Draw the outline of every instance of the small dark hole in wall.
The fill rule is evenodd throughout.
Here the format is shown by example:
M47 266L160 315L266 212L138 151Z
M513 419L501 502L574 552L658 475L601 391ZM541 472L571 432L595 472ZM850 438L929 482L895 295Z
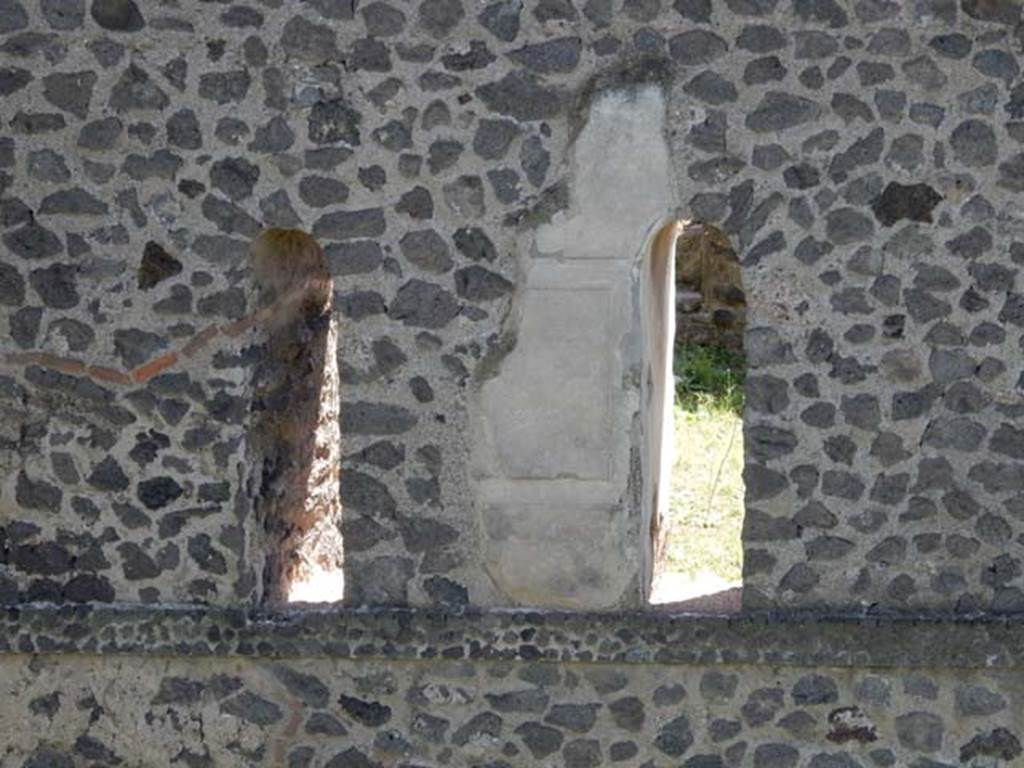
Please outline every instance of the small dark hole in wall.
M268 229L256 240L252 253L255 278L261 294L257 319L266 334L266 350L255 371L253 449L261 464L256 506L265 531L267 547L264 574L264 599L270 602L331 602L343 599L343 553L341 537L339 391L336 326L332 313L332 283L323 251L312 237L297 229Z

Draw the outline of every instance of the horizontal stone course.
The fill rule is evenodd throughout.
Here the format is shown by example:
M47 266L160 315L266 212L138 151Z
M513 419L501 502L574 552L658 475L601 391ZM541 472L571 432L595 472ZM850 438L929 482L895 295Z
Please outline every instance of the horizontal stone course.
M1014 618L934 616L863 616L803 612L713 616L652 611L626 614L404 609L353 610L303 607L277 612L212 607L107 605L37 605L6 608L0 615L0 653L118 654L426 660L450 659L625 664L711 665L746 664L775 666L902 667L965 669L1013 669L1024 667L1024 623Z

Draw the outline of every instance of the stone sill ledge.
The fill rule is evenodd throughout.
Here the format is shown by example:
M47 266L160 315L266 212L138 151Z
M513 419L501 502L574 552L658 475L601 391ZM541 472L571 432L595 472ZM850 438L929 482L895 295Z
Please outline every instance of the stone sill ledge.
M182 656L324 657L413 661L437 658L504 661L545 661L703 665L739 663L800 666L1006 668L1024 667L1024 618L832 615L802 613L713 616L655 612L605 614L516 611L477 611L458 613L419 609L296 609L274 612L200 606L74 605L29 604L0 609L0 653L175 655Z

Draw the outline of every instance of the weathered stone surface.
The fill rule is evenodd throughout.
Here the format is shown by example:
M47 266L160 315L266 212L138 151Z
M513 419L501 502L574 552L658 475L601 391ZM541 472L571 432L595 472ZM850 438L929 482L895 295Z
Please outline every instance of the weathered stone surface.
M483 119L479 121L473 141L473 149L476 154L485 159L496 160L504 157L510 145L519 132L519 128L514 121L503 119Z
M948 82L948 77L929 55L925 54L903 63L902 68L906 76L913 82L926 90L935 91L943 88Z
M96 465L86 481L94 487L104 491L125 491L130 485L130 481L121 467L113 457L108 457Z
M533 121L554 118L564 110L567 105L567 94L561 89L545 85L535 76L529 72L513 71L500 80L480 87L477 91L478 96L488 108L501 114L505 114L521 121Z
M516 729L516 735L520 737L534 759L543 759L553 754L559 750L564 740L562 733L558 729L549 727L536 722L525 722Z
M521 0L498 0L485 6L478 16L478 22L497 39L504 42L512 42L518 36L522 6Z
M820 114L820 109L812 100L778 91L769 91L762 99L758 105L746 118L746 126L757 133L783 131L813 120Z
M994 164L997 158L997 151L995 133L989 124L980 120L970 119L959 124L952 132L950 142L955 158L961 163L969 167L975 167L986 166Z
M697 75L683 87L686 92L707 103L714 105L719 105L736 101L738 93L731 81L711 71L706 71Z
M137 498L147 508L153 510L162 508L174 501L182 495L184 491L180 485L171 477L158 477L138 483Z
M27 172L31 177L40 181L55 183L61 183L69 181L71 177L71 173L64 158L59 154L51 150L45 150L30 151L27 160Z
M181 271L182 267L181 262L172 256L157 243L151 241L146 243L142 255L142 261L138 269L138 286L142 291L147 291Z
M330 26L314 23L301 16L293 16L283 27L280 42L282 48L287 55L312 64L320 64L339 57L334 31Z
M400 34L406 25L406 15L400 10L379 0L360 8L360 13L364 20L368 34L375 37L388 37Z
M47 267L32 270L29 274L29 283L44 304L55 309L70 309L78 305L80 298L77 287L78 268L71 264L57 263Z
M1018 22L1021 16L1021 7L1015 3L1004 0L965 0L962 4L963 11L969 16L984 21L1012 25Z
M455 274L456 292L462 298L472 301L492 301L514 291L514 284L502 276L479 265L473 265L468 267L457 270Z
M131 63L111 90L109 101L109 106L117 112L164 110L169 104L169 98L164 90L155 83L147 72L135 64Z
M220 191L233 201L241 200L251 195L254 187L260 176L260 168L242 157L229 157L215 162L210 168L210 182L212 187Z
M418 14L418 19L423 28L434 36L439 38L447 36L458 24L466 13L460 0L425 0L419 5Z
M909 185L905 185L898 182L890 182L879 197L872 202L872 209L877 220L884 226L888 227L903 219L928 223L932 223L932 211L942 199L941 195L929 185L921 183Z
M29 17L23 5L17 0L3 0L0 3L0 34L7 34L24 29L29 26Z
M400 242L400 246L403 256L414 265L428 272L442 273L451 269L454 263L451 257L449 245L432 229L412 231L403 236Z
M249 691L243 691L236 696L221 703L220 708L224 714L230 715L260 726L270 725L280 720L284 716L278 706L272 702L260 696Z
M1001 759L1009 761L1019 756L1022 750L1020 741L1013 733L1004 728L996 728L989 732L978 735L961 747L960 758L963 763L980 757Z
M445 327L459 311L458 303L453 295L439 286L419 280L413 279L404 284L398 291L389 308L389 315L392 319L401 321L404 325L435 329Z
M19 306L24 302L25 294L25 283L24 279L16 268L9 264L0 262L0 303L9 306Z
M90 11L92 18L101 28L116 32L137 32L145 27L145 21L135 0L92 0Z
M683 714L665 723L659 730L654 742L655 747L662 753L670 757L679 757L686 753L693 743L693 737L688 718Z
M87 71L66 73L54 73L43 78L43 96L50 104L71 114L80 119L85 119L89 113L89 108L97 78L95 73Z
M315 237L339 240L380 236L384 231L386 226L382 209L376 208L351 211L338 211L321 216L314 225L313 232Z
M896 718L895 723L897 739L905 747L928 753L937 752L941 746L944 729L941 719L935 715L927 712L917 711Z
M264 124L256 128L252 142L247 146L251 151L263 153L277 153L287 151L295 142L295 133L287 121L280 117L272 118ZM318 143L327 143L317 141L321 136L320 132L314 135L311 128L310 139ZM323 125L319 125L318 130L331 130ZM328 142L336 140L329 137Z
M728 48L726 41L718 35L712 32L704 30L692 30L676 35L669 40L669 47L670 55L679 63L685 65L707 64L724 55Z
M132 368L145 362L157 352L167 346L167 342L162 336L137 329L123 329L115 332L114 339L114 345L117 353L128 367Z
M251 83L251 77L246 69L232 71L207 73L200 76L198 93L201 98L220 105L241 102L248 93Z
M121 135L123 130L123 125L120 119L113 116L92 121L84 125L78 135L78 146L86 149L97 150L109 149L113 146Z
M868 239L874 234L874 227L870 218L852 208L842 208L829 213L826 218L826 232L829 239L833 244L844 245Z
M0 69L0 96L8 96L20 90L30 83L33 78L29 70L18 67L4 67Z
M109 210L107 204L84 189L76 187L51 193L41 201L39 213L44 214L83 215L105 215Z
M524 46L508 54L510 58L531 70L544 74L571 72L575 69L580 59L581 41L579 37L565 37L553 39L547 42Z
M395 210L408 215L414 219L431 219L434 214L433 198L429 190L421 186L417 186L403 194L396 206Z
M416 416L401 406L389 406L379 403L359 402L347 404L342 416L344 428L354 434L399 434L409 430L416 422Z

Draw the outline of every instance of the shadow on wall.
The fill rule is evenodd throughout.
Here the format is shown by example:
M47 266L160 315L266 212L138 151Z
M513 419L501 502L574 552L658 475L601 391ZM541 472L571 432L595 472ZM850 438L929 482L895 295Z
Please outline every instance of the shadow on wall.
M343 552L341 537L339 389L336 325L332 317L332 283L323 251L310 235L295 229L268 229L255 241L253 249L254 274L260 290L261 315L267 338L265 352L256 368L253 399L253 448L259 463L257 512L265 530L264 600L270 602L340 602L344 593Z

